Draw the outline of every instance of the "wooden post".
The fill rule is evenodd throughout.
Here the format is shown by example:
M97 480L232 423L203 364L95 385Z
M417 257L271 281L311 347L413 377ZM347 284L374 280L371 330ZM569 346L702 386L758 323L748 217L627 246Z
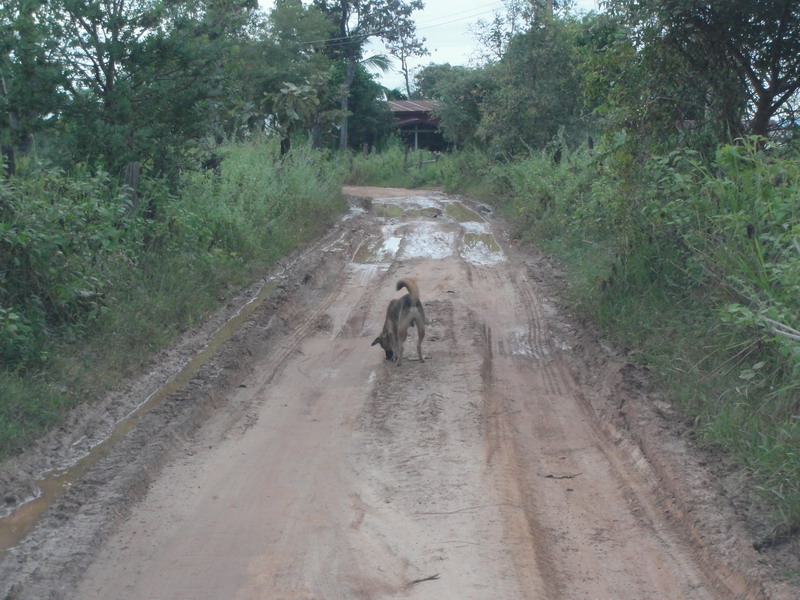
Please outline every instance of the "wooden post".
M137 191L140 172L140 162L131 162L126 165L125 171L124 184L127 188L126 191L128 203L128 213L134 212L138 204L138 196Z
M2 164L3 171L6 177L10 177L16 174L16 165L14 149L12 143L0 147L0 160ZM12 137L18 128L18 121L17 114L13 111L7 112L7 119L10 133ZM3 70L0 67L0 96L5 98L8 94Z

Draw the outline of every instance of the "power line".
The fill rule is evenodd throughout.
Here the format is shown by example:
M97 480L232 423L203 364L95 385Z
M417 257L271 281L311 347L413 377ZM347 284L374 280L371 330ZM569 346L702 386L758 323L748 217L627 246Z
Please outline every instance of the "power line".
M390 31L375 31L359 35L346 36L298 42L293 43L299 45L332 44L339 46L350 44L362 43L368 38L390 33ZM435 23L435 18L433 24L420 26L416 26L416 31L427 30L448 25L482 16L486 14L493 13L505 3L500 1L472 10L476 11L461 17L440 23ZM450 17L440 17L440 19Z
M421 25L417 27L417 31L430 29L432 28L439 27L466 20L471 19L495 12L505 3L501 1L472 10L477 12L448 21L429 25ZM445 19L450 17L441 17ZM487 8L491 6L494 8Z

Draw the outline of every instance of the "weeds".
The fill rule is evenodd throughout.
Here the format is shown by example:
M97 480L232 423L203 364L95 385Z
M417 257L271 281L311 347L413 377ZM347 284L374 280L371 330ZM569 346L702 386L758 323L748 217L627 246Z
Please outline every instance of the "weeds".
M453 158L452 172L470 174L466 191L499 205L514 218L520 236L529 237L569 262L577 300L614 338L652 368L680 408L697 423L695 433L697 440L725 451L752 472L754 488L772 507L776 532L797 532L800 525L800 284L800 158L794 150L765 155L756 140L719 148L711 161L687 150L637 162L612 145L595 152L574 151L557 164L544 152L503 164L494 164L474 152Z
M349 161L349 173L345 182L352 185L373 185L389 187L419 188L434 185L439 185L443 182L446 157L440 154L424 150L413 151L396 142L383 152L375 154L351 154Z
M219 174L200 170L186 172L176 195L157 179L143 177L135 210L127 201L127 195L102 174L48 172L19 176L0 183L0 450L0 458L16 453L45 429L58 423L72 406L96 397L122 378L139 370L149 357L215 308L223 296L252 282L273 261L322 232L345 207L340 189L343 173L322 155L300 147L280 160L277 147L268 139L227 146Z

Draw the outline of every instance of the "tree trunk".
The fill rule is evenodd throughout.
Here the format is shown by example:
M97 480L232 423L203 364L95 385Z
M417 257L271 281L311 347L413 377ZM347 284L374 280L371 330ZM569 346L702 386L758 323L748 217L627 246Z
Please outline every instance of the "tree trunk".
M0 149L0 154L2 157L3 172L6 177L13 177L16 173L15 156L13 146L9 145L3 145Z
M753 117L750 128L750 133L764 138L768 137L770 120L772 115L770 109L772 97L765 95L759 95L758 101L756 105L756 111Z
M15 155L13 145L13 141L9 141L9 143L4 145L0 149L0 157L2 160L2 166L4 174L9 177L16 174L16 170ZM12 139L18 127L18 120L15 112L9 111L7 114L7 120L9 129ZM5 97L8 93L2 68L0 65L0 96Z
M348 112L350 90L354 77L357 62L355 54L348 57L345 79L342 91L342 97L340 106L343 112L340 129L340 151L346 151L348 143Z
M406 90L408 99L412 99L411 98L412 91L411 93L409 74L409 68L404 60L402 67L405 83Z
M128 204L127 212L130 214L136 211L138 204L138 187L140 171L140 162L131 162L126 165L125 171L124 182Z
M315 118L314 123L310 132L309 138L312 149L317 150L321 147L322 129L322 125L319 114Z

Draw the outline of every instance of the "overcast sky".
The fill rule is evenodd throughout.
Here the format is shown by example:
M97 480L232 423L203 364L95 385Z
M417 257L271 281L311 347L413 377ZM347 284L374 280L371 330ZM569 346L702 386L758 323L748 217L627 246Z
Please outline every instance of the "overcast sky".
M414 13L418 36L426 38L426 45L431 54L413 61L412 64L421 65L447 63L454 65L469 65L477 56L477 42L473 32L479 20L489 21L495 13L503 9L505 3L501 0L424 0L425 8ZM386 87L404 89L403 77L398 71L380 75L380 82ZM596 0L575 0L575 10L587 12L598 9Z
M413 66L423 66L432 63L449 63L453 65L469 65L477 56L477 42L473 32L479 20L489 21L495 13L503 9L505 3L501 0L424 0L425 8L414 13L418 36L426 38L426 45L431 54L411 61ZM402 75L395 70L385 74L380 74L380 81L385 87L405 89ZM575 0L575 10L582 11L598 10L597 0ZM373 46L366 51L372 54L383 53L382 46ZM260 4L266 11L272 7L272 0L261 0Z

